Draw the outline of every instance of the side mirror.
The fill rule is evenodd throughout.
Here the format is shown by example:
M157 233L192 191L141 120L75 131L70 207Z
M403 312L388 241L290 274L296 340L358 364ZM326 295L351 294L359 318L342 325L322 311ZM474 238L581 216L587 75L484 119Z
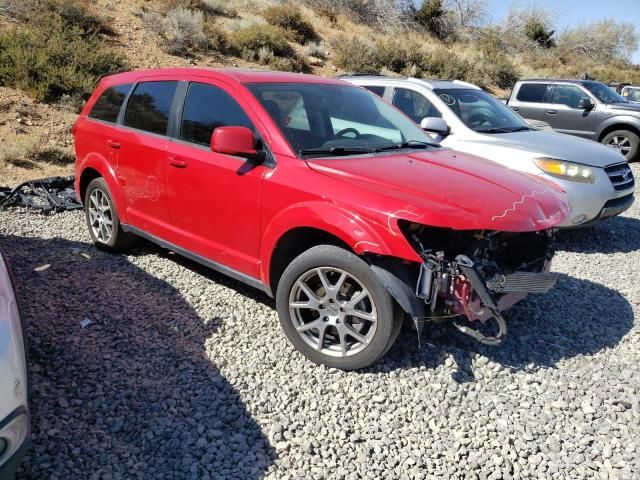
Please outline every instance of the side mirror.
M595 106L590 99L585 98L581 98L578 104L578 108L580 109L587 110L592 110L596 107Z
M235 156L245 157L254 160L259 160L263 152L256 150L256 140L253 133L249 128L240 126L217 127L213 132L210 145L212 151L219 153Z
M448 135L451 129L450 128L444 119L437 117L427 117L423 118L420 124L421 128L426 131L442 135Z

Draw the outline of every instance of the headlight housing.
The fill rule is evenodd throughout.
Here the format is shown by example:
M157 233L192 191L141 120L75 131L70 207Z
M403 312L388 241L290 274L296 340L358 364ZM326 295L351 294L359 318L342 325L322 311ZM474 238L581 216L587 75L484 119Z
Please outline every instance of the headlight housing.
M595 183L595 176L592 168L584 165L568 161L550 158L538 158L533 161L544 172L552 176L568 180L586 183Z

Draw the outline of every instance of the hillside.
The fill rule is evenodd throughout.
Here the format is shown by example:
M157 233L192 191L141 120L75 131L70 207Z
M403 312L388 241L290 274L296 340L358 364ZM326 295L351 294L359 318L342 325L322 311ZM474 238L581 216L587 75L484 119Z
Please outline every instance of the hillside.
M579 56L566 42L550 48L540 40L548 29L539 18L542 37L527 34L536 41L521 43L519 31L492 27L459 27L455 34L443 39L441 26L433 28L433 16L393 17L392 11L357 10L364 2L345 0L334 2L319 0L283 4L266 0L167 0L145 1L109 0L0 0L0 186L29 178L71 173L73 157L70 129L78 109L101 75L115 71L166 66L238 67L303 71L320 75L333 76L346 71L363 71L431 77L464 79L481 85L500 96L521 76L577 76L586 71L605 81L618 80L640 83L640 70L613 54L604 59L591 54ZM385 6L384 0L377 0L370 5ZM438 11L435 16L440 20L448 18Z

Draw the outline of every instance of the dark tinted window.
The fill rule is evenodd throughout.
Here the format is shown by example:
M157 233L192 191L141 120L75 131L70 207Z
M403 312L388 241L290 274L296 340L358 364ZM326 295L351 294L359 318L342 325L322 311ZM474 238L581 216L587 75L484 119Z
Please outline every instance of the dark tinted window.
M385 87L377 86L364 86L364 88L381 97L383 97L385 91Z
M393 95L392 104L408 116L415 122L419 124L425 117L440 117L442 116L438 110L434 107L428 99L421 94L411 90L400 88L396 88Z
M165 135L166 133L171 106L178 82L174 81L167 81L165 82L147 82L138 84L135 89L128 102L124 123L127 126L158 134Z
M106 89L97 100L89 114L90 118L98 119L103 121L115 123L121 107L128 93L131 88L132 84L125 84Z
M543 103L548 84L540 83L526 83L522 84L518 92L517 100L527 102Z
M182 140L205 145L210 145L211 136L215 128L223 126L243 126L254 129L250 120L240 105L228 94L220 88L206 84L192 83L189 87L183 111L180 136Z

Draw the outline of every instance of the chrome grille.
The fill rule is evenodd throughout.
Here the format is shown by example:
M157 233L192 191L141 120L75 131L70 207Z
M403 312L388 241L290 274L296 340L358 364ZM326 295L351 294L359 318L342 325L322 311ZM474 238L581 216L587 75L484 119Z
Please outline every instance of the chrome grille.
M615 190L620 191L633 187L635 185L633 174L627 162L608 166L604 169L608 176Z

